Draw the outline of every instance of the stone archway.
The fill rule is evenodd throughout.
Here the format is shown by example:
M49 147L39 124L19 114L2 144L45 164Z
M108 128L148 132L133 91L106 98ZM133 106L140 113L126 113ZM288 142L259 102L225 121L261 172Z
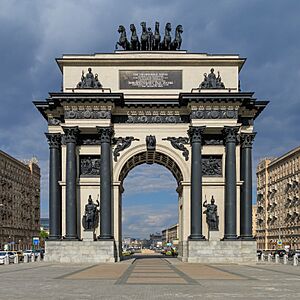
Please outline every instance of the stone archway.
M183 181L184 177L181 169L175 160L168 155L159 151L140 151L140 152L133 154L122 166L117 178L118 178L118 182L113 184L114 188L114 234L117 246L119 257L121 256L122 230L122 193L124 192L123 185L124 180L127 176L129 172L137 166L144 164L157 164L166 167L173 175L176 180L177 184L176 192L178 193L178 213L179 235L178 237L179 241L179 246L180 256L182 256L182 247L183 233L190 229L185 227L189 225L189 221L185 220L188 216L187 212L183 213L184 209L184 202L187 202L188 202L188 198L184 201L183 192ZM189 194L185 193L186 197Z

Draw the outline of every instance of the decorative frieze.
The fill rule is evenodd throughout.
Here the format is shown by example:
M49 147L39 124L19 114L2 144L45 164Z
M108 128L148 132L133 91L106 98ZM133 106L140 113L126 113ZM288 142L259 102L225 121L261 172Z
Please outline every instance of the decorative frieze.
M84 135L80 135L78 141L78 145L100 145L100 139L99 135L93 134L89 134Z
M111 117L111 111L101 110L80 110L75 109L71 110L65 110L65 111L64 115L65 119L110 119Z
M205 176L222 176L222 156L220 155L203 155L202 158L202 175Z
M89 176L100 176L100 157L96 155L81 155L79 159L80 159L80 175Z
M235 109L220 109L222 108L216 109L208 109L206 108L202 110L193 110L191 113L191 119L237 119L238 117L238 111Z
M189 153L188 149L183 145L189 143L189 138L187 137L177 137L179 138L173 137L168 137L166 138L161 139L164 140L170 141L171 144L174 148L179 150L182 151L182 155L184 156L186 161L187 161L189 157Z

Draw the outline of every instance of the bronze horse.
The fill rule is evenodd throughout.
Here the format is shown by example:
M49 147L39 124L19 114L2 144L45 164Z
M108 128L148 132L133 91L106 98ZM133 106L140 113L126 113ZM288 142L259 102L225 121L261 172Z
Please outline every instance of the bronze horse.
M139 24L143 27L142 28L141 43L140 50L149 50L149 41L148 32L146 26L146 22L142 22Z
M171 33L170 35L171 29L171 23L166 23L165 30L165 35L163 40L160 46L161 46L161 50L171 50L170 45L171 47Z
M118 29L119 34L120 32L120 37L118 42L116 44L116 50L118 49L118 45L122 47L125 50L130 50L130 44L128 40L127 40L125 27L122 25L120 25Z
M131 50L137 51L140 50L140 44L139 39L136 32L136 28L134 24L130 24L130 29L132 34L131 37Z
M171 46L171 50L180 50L181 45L182 41L181 34L183 33L183 29L182 25L178 25L176 28L175 39L174 37L173 43L172 41L170 48Z

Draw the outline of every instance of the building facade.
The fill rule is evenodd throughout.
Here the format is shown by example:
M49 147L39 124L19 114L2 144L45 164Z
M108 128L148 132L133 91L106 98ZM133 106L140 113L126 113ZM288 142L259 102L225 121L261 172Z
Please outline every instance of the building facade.
M300 249L300 184L300 146L275 159L265 159L260 162L257 168L257 227L256 231L257 245L258 249L271 249L289 247L292 249Z
M171 226L163 230L162 231L162 238L163 246L166 243L178 244L178 238L179 224L178 223L176 224Z
M0 250L8 247L11 249L27 249L32 247L32 237L38 237L40 229L40 169L35 159L33 159L27 163L22 162L17 160L4 152L0 150Z

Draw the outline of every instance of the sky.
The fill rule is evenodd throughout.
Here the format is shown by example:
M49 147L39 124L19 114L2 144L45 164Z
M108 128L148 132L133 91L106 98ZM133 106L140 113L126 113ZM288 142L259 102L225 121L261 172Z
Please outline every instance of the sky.
M277 157L298 146L300 138L298 122L300 111L299 97L300 83L299 35L300 21L300 1L296 0L214 0L160 1L74 0L0 0L0 67L0 149L19 159L30 159L33 155L38 158L42 173L41 186L41 216L48 216L48 146L44 134L47 130L46 122L32 104L32 100L44 100L49 92L60 91L62 77L54 59L64 54L113 52L118 37L117 28L121 23L128 29L130 23L135 23L140 35L139 22L144 21L153 28L155 21L159 21L162 29L166 22L171 22L174 29L177 24L182 24L184 29L182 48L191 52L218 54L237 54L248 59L240 74L242 91L253 91L257 99L270 101L269 105L256 121L255 129L258 133L255 140L253 152L253 170L262 157ZM177 206L176 183L170 172L162 167L142 165L133 169L125 180L125 191L123 197L123 232L128 235L144 237L150 233L177 222ZM144 194L141 186L136 188L136 177L141 182L147 182L147 189ZM135 207L135 214L132 213L131 207ZM164 180L157 180L157 175Z

